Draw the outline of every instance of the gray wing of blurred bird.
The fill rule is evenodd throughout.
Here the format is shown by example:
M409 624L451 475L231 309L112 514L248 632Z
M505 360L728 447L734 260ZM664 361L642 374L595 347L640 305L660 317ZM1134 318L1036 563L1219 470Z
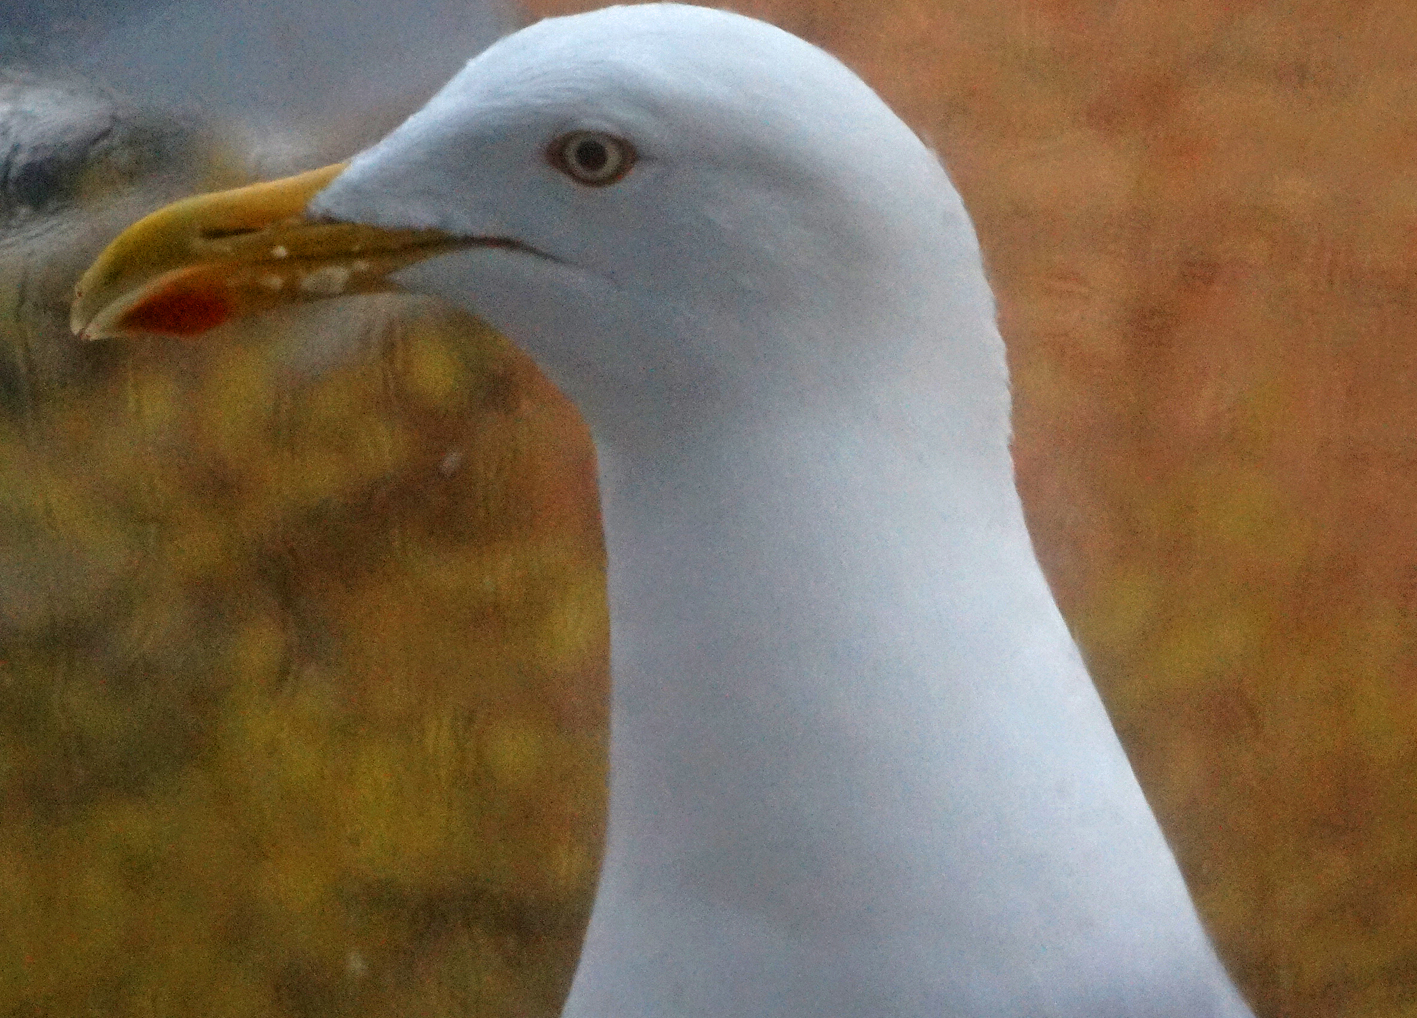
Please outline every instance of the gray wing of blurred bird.
M0 67L0 334L4 339L4 357L0 357L0 398L12 403L25 388L62 376L88 354L65 337L66 310L74 284L86 261L118 230L154 207L190 191L202 178L204 142L196 120L148 109L101 86L73 76Z
M295 0L216 0L200 3L183 0L42 0L0 34L0 62L21 58L51 67L62 66L128 94L145 106L198 112L235 141L257 173L282 172L355 151L379 137L416 108L470 56L516 26L508 5L499 0L426 0L399 4L336 0L312 3Z

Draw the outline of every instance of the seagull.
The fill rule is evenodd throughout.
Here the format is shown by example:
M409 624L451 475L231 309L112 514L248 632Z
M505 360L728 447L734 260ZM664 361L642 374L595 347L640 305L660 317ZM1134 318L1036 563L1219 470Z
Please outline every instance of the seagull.
M129 228L92 266L76 290L72 327L87 339L159 332L184 337L276 304L398 287L469 307L520 344L579 407L596 442L607 551L613 673L610 830L600 889L566 1014L572 1018L799 1016L1248 1016L1216 956L1036 560L1012 476L1008 377L992 299L972 223L938 159L860 78L831 56L782 30L733 13L667 3L613 8L540 22L491 45L400 127L347 164L172 205Z

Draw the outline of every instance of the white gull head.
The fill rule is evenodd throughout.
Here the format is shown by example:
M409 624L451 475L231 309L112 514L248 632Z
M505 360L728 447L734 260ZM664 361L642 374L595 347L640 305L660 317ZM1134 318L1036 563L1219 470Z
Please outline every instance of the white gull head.
M399 274L403 284L471 307L528 350L583 411L597 443L610 570L614 691L610 841L600 895L567 1015L600 1016L1210 1016L1247 1014L1210 948L1180 878L1043 579L1023 524L1008 453L1008 385L992 302L969 217L935 157L854 73L817 48L757 20L700 8L655 3L545 21L491 46L397 131L362 155L311 204L314 214L387 227L432 227L489 243L431 259Z
M701 8L655 5L542 22L492 46L386 140L366 152L311 205L314 212L381 225L436 227L454 234L511 239L528 249L481 249L413 269L404 281L421 288L454 289L525 347L577 402L598 432L647 412L677 424L778 396L838 399L842 388L908 374L924 356L955 365L960 392L935 392L982 415L975 423L1001 446L1008 426L1003 349L993 329L993 307L966 212L935 157L858 77L824 52L761 22ZM549 149L581 131L623 140L633 149L633 167L613 186L586 186L555 164ZM929 334L930 350L912 349Z

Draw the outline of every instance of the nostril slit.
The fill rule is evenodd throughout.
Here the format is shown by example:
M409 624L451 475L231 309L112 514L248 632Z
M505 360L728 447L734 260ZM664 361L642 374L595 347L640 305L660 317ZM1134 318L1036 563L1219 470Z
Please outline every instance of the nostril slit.
M199 237L204 240L219 240L242 236L259 232L259 228L253 227L222 227L215 226L200 228L198 232Z

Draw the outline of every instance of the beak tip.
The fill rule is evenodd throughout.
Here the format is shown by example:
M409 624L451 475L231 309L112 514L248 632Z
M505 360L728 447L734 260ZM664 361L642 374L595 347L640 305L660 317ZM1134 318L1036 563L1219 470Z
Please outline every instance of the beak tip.
M99 327L98 319L83 313L76 303L71 312L70 325L71 332L80 342L87 342L107 337Z

